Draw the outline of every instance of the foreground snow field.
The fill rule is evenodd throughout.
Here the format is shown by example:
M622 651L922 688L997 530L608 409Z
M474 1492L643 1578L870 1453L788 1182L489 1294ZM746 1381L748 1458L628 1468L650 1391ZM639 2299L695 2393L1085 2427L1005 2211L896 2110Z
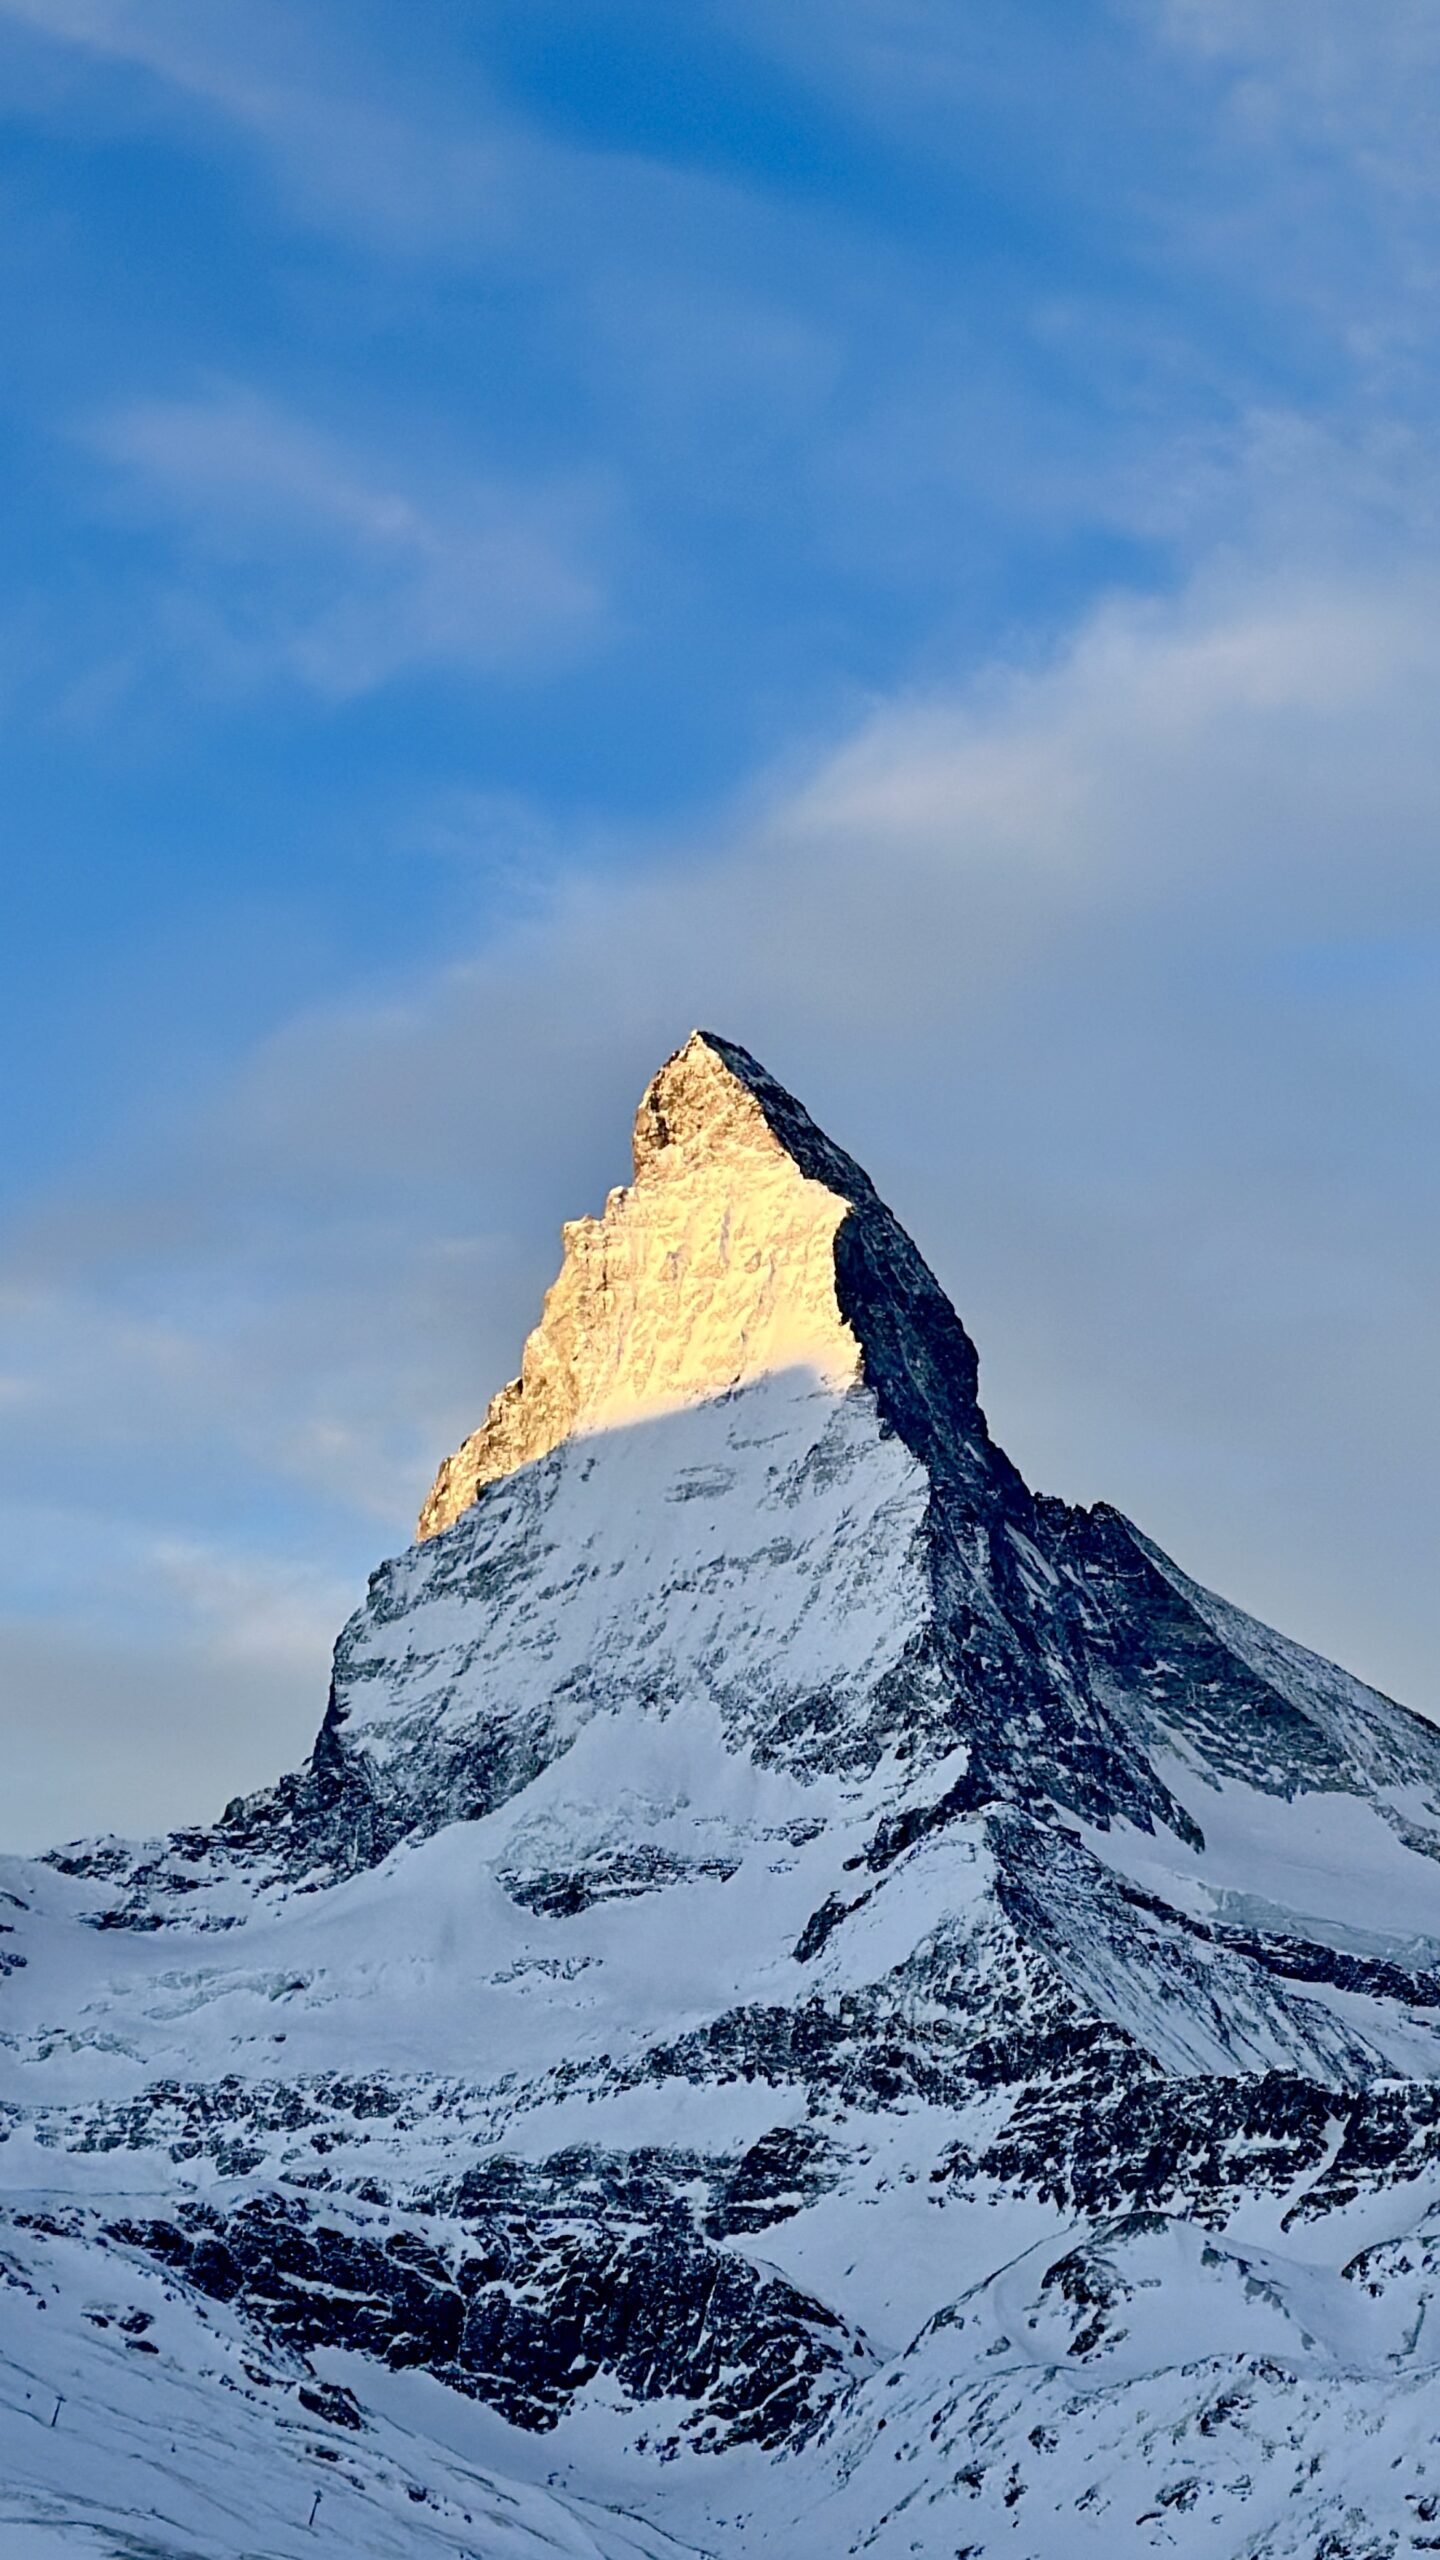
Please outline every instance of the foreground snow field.
M438 1476L417 1545L380 1569L337 1646L331 1701L307 1767L203 1829L154 1843L86 1842L0 1874L0 2549L163 2556L713 2552L1047 2559L1090 2549L1335 2560L1440 2548L1440 1738L1428 1725L1198 1588L1118 1513L1032 1496L985 1428L969 1337L866 1179L742 1050L697 1034L641 1102L634 1184L566 1231L565 1263L518 1379Z

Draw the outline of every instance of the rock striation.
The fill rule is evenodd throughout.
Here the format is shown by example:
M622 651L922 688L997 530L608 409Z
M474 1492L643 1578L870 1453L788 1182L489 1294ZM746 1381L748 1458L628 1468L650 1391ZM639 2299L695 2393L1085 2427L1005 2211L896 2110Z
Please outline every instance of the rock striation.
M1440 2202L1440 1739L1433 1727L1203 1590L1118 1512L1033 1494L988 1432L968 1333L866 1176L744 1050L697 1032L641 1100L631 1183L565 1232L563 1264L516 1378L438 1475L414 1545L380 1567L337 1644L331 1696L308 1763L208 1826L150 1843L88 1842L6 1871L0 1930L0 2342L22 2384L0 2399L0 2521L129 2550L253 2552L250 2479L266 2468L266 2553L789 2552L797 2560L1176 2551L1252 2560L1370 2560L1440 2540L1440 2465L1432 2446ZM23 2394L61 2397L102 2452L88 2469Z

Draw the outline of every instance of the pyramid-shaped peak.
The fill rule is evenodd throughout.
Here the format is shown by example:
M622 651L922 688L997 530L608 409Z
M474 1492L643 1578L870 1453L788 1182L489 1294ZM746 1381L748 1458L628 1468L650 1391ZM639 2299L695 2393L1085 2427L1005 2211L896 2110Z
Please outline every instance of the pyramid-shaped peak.
M638 1107L634 1135L634 1162L637 1179L661 1156L674 1148L715 1150L740 1141L765 1121L757 1099L757 1085L770 1079L748 1052L698 1029L662 1065L646 1087Z
M697 1030L660 1068L643 1093L635 1122L633 1183L610 1193L602 1215L566 1224L562 1267L524 1351L520 1374L494 1398L482 1424L442 1466L419 1520L422 1539L449 1526L487 1486L571 1439L631 1425L725 1394L779 1371L807 1371L828 1392L893 1382L886 1419L917 1445L933 1438L936 1395L948 1425L984 1432L975 1403L975 1356L952 1308L867 1177L749 1052L716 1034Z
M825 1135L802 1105L747 1049L713 1032L697 1029L657 1072L643 1094L635 1123L634 1158L637 1179L668 1148L718 1153L729 1148L743 1149L762 1133L781 1149L805 1178L820 1182L852 1206L879 1205L873 1186L860 1167Z

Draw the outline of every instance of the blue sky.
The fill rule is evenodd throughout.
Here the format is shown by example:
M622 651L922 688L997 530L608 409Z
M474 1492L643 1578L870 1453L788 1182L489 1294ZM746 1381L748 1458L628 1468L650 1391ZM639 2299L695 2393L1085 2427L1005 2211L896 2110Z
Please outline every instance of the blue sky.
M0 1177L0 1701L31 1773L15 1836L196 1813L304 1748L334 1626L376 1555L400 1542L429 1469L508 1370L554 1257L554 1227L624 1172L624 1126L643 1075L701 1017L756 1047L872 1163L977 1331L996 1425L1041 1482L1122 1501L1191 1568L1437 1709L1433 1576L1436 687L1440 22L1417 0L1139 0L985 9L968 0L699 0L685 8L572 0L0 0L4 208L0 681L5 893L0 1048L11 1105Z

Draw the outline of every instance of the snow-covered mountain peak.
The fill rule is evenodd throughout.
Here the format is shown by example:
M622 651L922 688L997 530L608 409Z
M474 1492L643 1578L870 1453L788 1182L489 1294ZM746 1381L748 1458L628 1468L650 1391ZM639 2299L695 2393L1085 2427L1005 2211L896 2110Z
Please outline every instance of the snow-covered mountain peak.
M442 1466L419 1519L419 1536L427 1539L455 1521L482 1489L568 1440L677 1411L783 1370L807 1371L829 1388L844 1389L865 1372L863 1329L836 1240L843 1225L861 1223L884 1258L920 1262L864 1175L745 1050L698 1030L660 1069L642 1096L634 1130L632 1183L611 1192L602 1215L566 1224L562 1267L524 1351L520 1375L495 1396L481 1425ZM960 1327L931 1282L933 1297L961 1341Z
M698 1032L656 1073L642 1098L635 1125L633 1182L610 1193L603 1214L566 1224L562 1267L525 1347L520 1374L494 1398L482 1424L442 1466L418 1522L422 1539L450 1526L482 1489L571 1438L672 1412L778 1370L807 1368L838 1388L858 1373L859 1346L836 1301L833 1241L849 1202L803 1167L772 1125L758 1097L771 1081L744 1052Z

